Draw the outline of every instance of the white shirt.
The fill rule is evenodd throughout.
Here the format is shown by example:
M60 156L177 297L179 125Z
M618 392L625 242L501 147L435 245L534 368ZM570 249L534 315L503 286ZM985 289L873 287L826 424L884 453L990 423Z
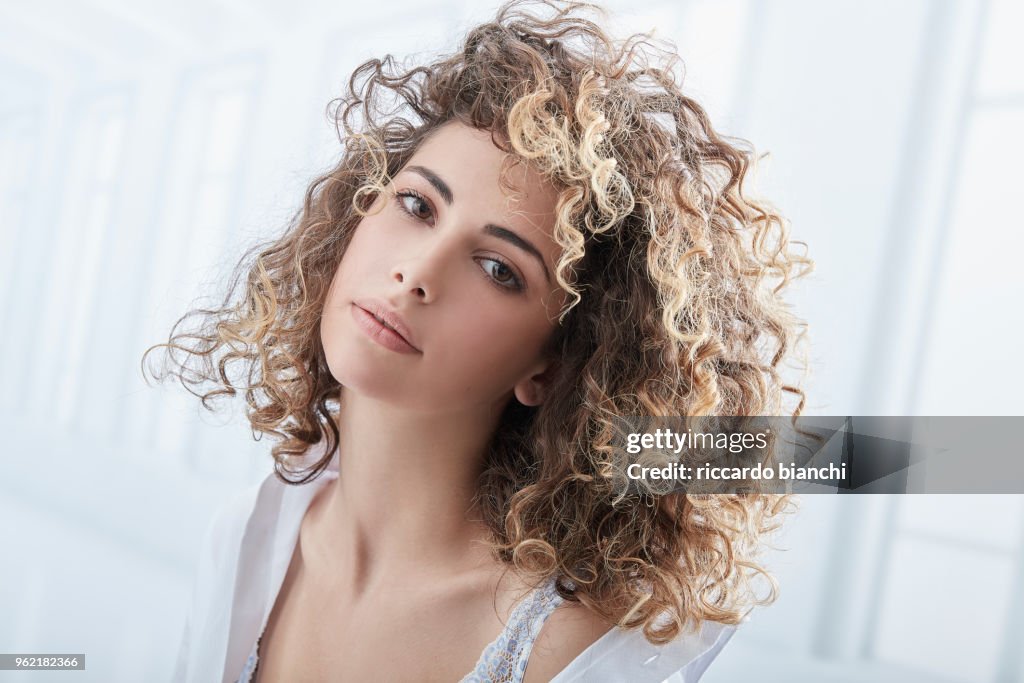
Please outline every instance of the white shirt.
M174 682L209 682L236 683L253 646L264 629L290 563L304 514L318 491L338 477L338 458L336 454L328 469L315 481L299 486L282 483L272 471L261 484L247 490L217 511L206 533L178 659ZM692 683L698 680L732 635L736 628L706 621L698 633L683 635L663 647L650 644L639 631L614 628L591 645L553 679L553 683L583 682L590 683Z

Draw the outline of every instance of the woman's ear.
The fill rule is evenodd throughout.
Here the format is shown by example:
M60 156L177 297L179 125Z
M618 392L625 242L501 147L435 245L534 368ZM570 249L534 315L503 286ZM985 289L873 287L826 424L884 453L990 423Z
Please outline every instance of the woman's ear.
M514 388L514 394L517 400L525 406L540 406L544 401L555 370L555 363L546 360L540 367L533 370L527 377L516 384Z

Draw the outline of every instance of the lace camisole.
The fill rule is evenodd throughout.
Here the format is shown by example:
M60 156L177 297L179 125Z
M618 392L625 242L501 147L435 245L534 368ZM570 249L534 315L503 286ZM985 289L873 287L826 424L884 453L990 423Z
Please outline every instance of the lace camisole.
M521 683L534 642L547 618L564 601L555 589L555 578L528 594L513 610L503 631L485 649L478 660L474 669L461 679L460 683ZM261 635L254 645L237 683L249 683L254 680L257 669Z

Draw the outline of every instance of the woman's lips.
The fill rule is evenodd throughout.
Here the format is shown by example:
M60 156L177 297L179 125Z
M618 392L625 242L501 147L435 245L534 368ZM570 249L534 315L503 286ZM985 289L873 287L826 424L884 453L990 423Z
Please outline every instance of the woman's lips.
M412 346L400 335L377 320L372 314L353 303L350 308L353 317L362 330L372 339L388 349L401 353L414 354L421 352Z

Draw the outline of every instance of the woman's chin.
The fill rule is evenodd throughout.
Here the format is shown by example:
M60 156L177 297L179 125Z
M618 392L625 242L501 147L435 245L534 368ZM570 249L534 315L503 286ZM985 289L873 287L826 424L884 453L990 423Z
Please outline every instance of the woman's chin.
M341 367L336 369L332 366L332 375L346 391L371 399L392 401L401 396L403 387L400 378L387 376L386 371L373 368L369 364L365 364L360 367Z

